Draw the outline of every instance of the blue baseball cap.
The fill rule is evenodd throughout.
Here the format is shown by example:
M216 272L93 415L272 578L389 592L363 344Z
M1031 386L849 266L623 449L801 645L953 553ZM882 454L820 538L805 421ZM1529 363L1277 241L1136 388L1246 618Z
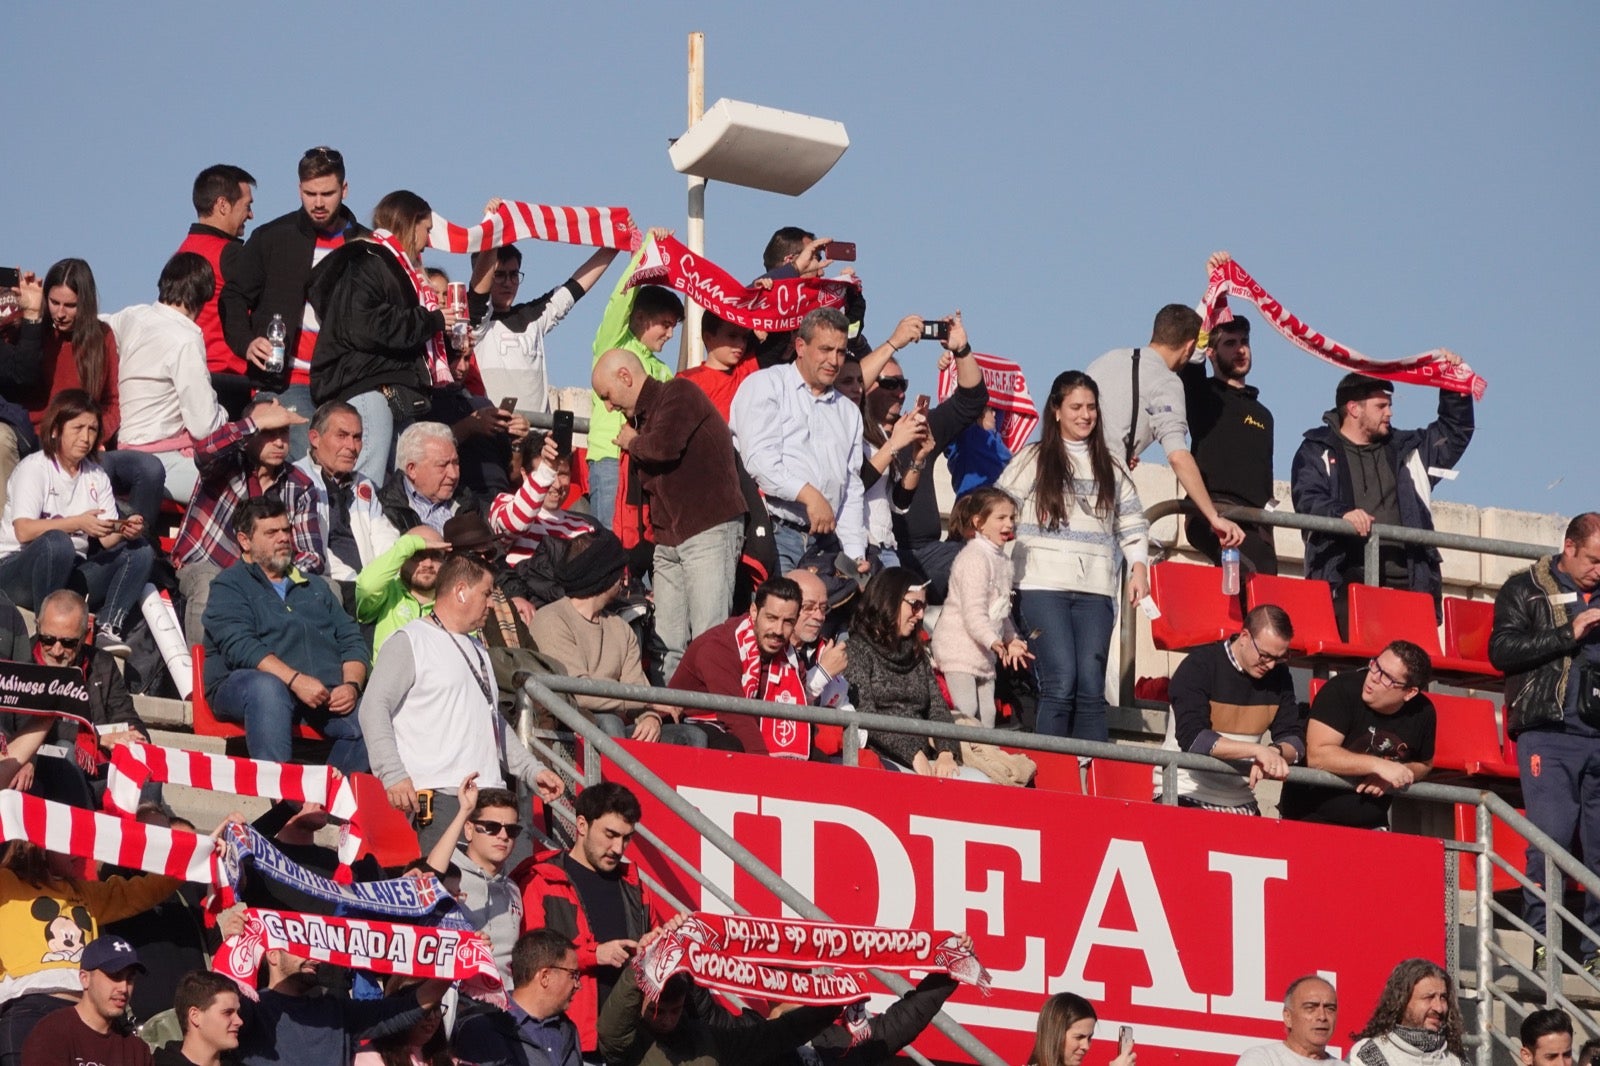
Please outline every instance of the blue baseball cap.
M80 957L80 967L82 971L98 970L109 973L114 973L132 968L143 974L147 970L140 960L137 952L125 939L114 935L102 935L85 946Z

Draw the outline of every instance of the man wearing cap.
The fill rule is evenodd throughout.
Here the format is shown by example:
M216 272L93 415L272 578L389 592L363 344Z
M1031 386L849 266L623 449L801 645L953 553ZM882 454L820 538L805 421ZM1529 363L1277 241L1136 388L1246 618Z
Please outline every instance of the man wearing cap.
M1331 583L1336 611L1343 625L1346 587L1352 582L1430 593L1438 605L1442 592L1441 557L1436 547L1384 542L1380 553L1380 575L1365 574L1363 543L1375 523L1432 530L1431 492L1441 479L1448 478L1470 442L1474 428L1474 405L1471 395L1440 389L1437 420L1421 430L1395 430L1391 428L1393 384L1354 372L1345 376L1337 387L1334 408L1324 414L1324 424L1306 432L1291 467L1291 490L1296 513L1346 520L1358 536L1305 532L1305 576ZM1459 355L1444 353L1451 366L1462 363Z
M501 789L518 780L548 802L562 795L562 779L537 761L519 741L499 711L494 672L486 649L471 635L482 628L489 613L494 576L486 562L472 554L458 551L445 559L437 577L432 615L408 623L390 636L374 664L373 681L358 711L374 774L385 784L392 805L413 817L424 853L430 850L458 813L458 785L473 773L482 789ZM419 793L431 794L431 805L419 802Z
M121 937L102 935L83 948L80 960L80 979L84 993L75 1006L65 1007L48 1015L34 1027L22 1049L22 1066L80 1066L92 1063L101 1066L147 1066L153 1061L150 1047L125 1027L122 1020L135 982L146 970L132 946Z

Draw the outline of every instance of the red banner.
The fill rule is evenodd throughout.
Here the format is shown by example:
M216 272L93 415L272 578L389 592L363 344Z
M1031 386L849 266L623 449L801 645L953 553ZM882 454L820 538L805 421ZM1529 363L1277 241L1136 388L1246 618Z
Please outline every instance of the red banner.
M1336 1046L1364 1023L1393 964L1412 955L1444 960L1443 845L1435 839L1321 827L1050 792L664 746L628 744L631 751L839 923L967 931L994 980L989 997L964 985L945 1008L1008 1061L1023 1062L1030 1049L1039 1006L1050 993L1072 990L1098 1004L1097 1036L1114 1042L1119 1024L1134 1026L1142 1066L1176 1061L1231 1066L1244 1048L1283 1039L1282 994L1293 978L1320 971L1337 985L1341 1007ZM768 891L639 788L645 824L758 917L789 917ZM702 911L725 910L713 897L641 842L634 857L675 895ZM963 1054L931 1030L917 1046L935 1059L966 1060ZM1091 1051L1092 1062L1114 1056L1111 1044ZM633 782L607 763L606 778Z
M745 286L720 267L669 236L646 241L644 254L630 277L628 285L657 284L668 286L720 318L746 328L770 333L796 330L808 312L821 307L843 307L847 291L860 285L859 278L789 278L773 280L769 287Z

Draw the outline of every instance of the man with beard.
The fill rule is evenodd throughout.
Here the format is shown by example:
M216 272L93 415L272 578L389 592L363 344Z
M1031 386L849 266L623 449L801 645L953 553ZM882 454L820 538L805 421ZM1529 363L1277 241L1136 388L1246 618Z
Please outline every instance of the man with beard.
M435 586L441 563L450 546L430 526L420 525L398 539L393 546L362 569L355 582L356 620L363 625L373 625L373 656L377 654L390 635L403 626L432 612L435 596Z
M124 1026L124 1016L133 987L145 969L134 949L120 937L102 935L83 948L79 967L83 994L75 1006L63 1006L35 1026L22 1049L23 1066L77 1066L92 1063L108 1066L145 1066L152 1061L149 1046Z
M691 641L669 685L673 689L796 705L810 702L799 657L792 644L802 604L801 587L787 577L771 579L756 588L749 614L735 616ZM803 723L735 714L720 719L716 714L686 714L686 720L705 729L710 747L804 759L810 755L810 727Z
M1333 1038L1338 1009L1336 991L1331 983L1317 975L1306 975L1290 983L1285 996L1283 1016L1286 1029L1285 1039L1278 1043L1261 1045L1249 1048L1239 1058L1237 1066L1304 1066L1311 1063L1322 1063L1337 1060L1327 1050L1328 1043Z
M242 561L219 574L203 617L205 693L218 719L244 724L250 757L281 763L291 762L294 723L303 720L334 743L329 763L347 774L367 770L367 756L355 710L367 677L367 650L356 623L345 613L329 583L304 575L294 563L289 518L282 500L263 495L246 500L233 512L233 526Z
M1391 973L1373 1013L1365 1028L1357 1035L1348 1057L1349 1063L1372 1066L1459 1066L1464 1060L1463 1027L1451 978L1440 966L1428 960L1417 958L1402 961Z

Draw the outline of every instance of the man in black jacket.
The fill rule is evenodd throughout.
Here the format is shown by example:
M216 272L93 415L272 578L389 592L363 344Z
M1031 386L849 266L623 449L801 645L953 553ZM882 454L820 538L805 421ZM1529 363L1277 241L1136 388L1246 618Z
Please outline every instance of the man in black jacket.
M258 391L278 396L283 404L308 419L315 413L309 390L310 363L319 323L306 298L312 268L332 250L368 232L343 203L348 190L342 154L331 148L319 147L308 150L297 165L301 208L259 226L243 245L229 249L223 264L226 280L217 304L228 345L247 363L247 374ZM277 371L266 370L273 349L266 333L274 315L281 315L287 327L284 365ZM291 463L307 454L308 432L304 425L291 429Z
M1590 512L1574 517L1566 530L1561 553L1541 560L1506 581L1497 594L1489 653L1492 664L1506 674L1507 729L1516 742L1526 813L1536 826L1566 845L1577 830L1587 868L1600 874L1600 513ZM1546 908L1539 894L1524 890L1524 913L1530 926L1543 930ZM1544 885L1544 856L1538 849L1529 848L1526 875L1538 886ZM1584 921L1591 928L1600 928L1600 899L1586 893ZM1585 937L1585 969L1600 976L1600 958L1595 944ZM1542 946L1535 965L1542 965Z
M476 495L461 481L461 467L455 439L449 427L437 422L415 422L401 433L395 447L396 470L387 480L378 496L386 520L397 530L410 530L425 524L441 534L449 518L464 513L481 513L482 509Z

